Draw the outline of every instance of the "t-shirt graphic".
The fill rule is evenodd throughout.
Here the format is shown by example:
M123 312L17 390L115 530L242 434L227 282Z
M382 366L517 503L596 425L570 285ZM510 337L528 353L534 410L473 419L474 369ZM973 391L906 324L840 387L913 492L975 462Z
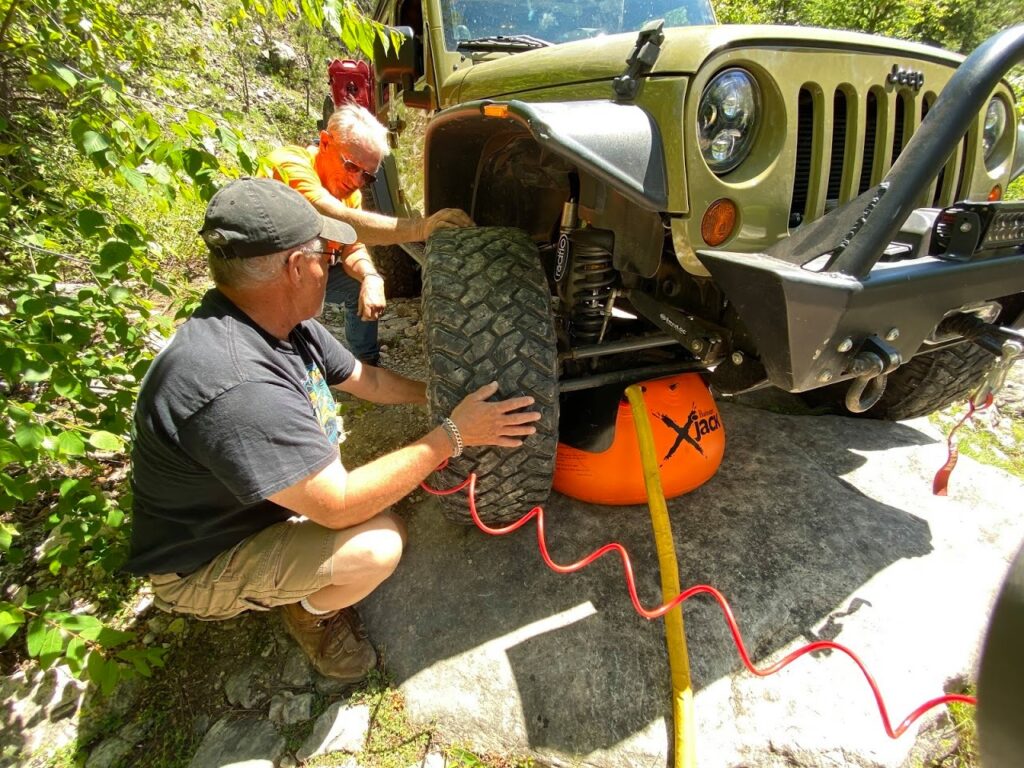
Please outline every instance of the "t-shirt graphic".
M306 367L306 376L304 382L304 387L321 428L331 444L337 444L339 439L339 430L337 422L335 400L318 366L310 362Z

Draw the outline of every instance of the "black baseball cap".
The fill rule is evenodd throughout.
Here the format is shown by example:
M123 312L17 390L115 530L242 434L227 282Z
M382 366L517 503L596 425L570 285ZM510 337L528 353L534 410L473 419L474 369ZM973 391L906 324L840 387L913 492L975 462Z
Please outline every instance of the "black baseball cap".
M233 181L217 192L209 202L200 235L213 254L225 259L258 257L287 250L319 237L344 244L354 243L357 239L354 229L344 222L320 215L302 195L286 184L269 178L244 177Z

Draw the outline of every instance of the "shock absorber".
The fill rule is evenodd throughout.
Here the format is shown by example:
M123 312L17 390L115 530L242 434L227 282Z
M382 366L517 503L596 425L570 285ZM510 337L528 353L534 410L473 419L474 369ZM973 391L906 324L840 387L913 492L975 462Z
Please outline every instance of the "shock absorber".
M580 186L578 175L570 172L568 179L570 190L569 198L564 205L559 225L559 232L556 249L556 259L554 271L554 279L560 290L568 271L570 250L570 237L572 233L579 225L578 212L578 205Z
M567 273L563 282L559 285L563 301L568 310L570 337L579 344L597 343L601 338L607 315L610 311L609 302L612 293L615 274L612 260L611 243L612 233L604 230L582 229L573 232L569 237L570 244Z

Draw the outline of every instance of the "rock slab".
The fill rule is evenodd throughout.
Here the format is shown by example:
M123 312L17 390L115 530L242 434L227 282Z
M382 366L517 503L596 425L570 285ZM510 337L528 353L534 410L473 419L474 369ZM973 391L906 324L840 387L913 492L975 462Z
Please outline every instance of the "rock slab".
M705 486L669 502L682 584L713 584L729 599L752 657L761 667L811 640L831 639L854 648L877 678L894 722L951 685L972 677L992 600L1024 533L1021 481L962 457L945 498L931 496L931 476L946 460L944 439L923 420L895 424L840 417L780 415L725 402L721 408L728 444L720 472ZM360 606L374 642L387 647L390 671L405 694L409 714L419 726L435 723L443 736L483 751L528 753L543 765L665 767L671 760L670 685L662 624L641 619L630 607L620 561L610 556L571 576L554 575L539 558L534 527L498 539L446 522L432 501L408 514L409 547L396 573ZM877 768L902 767L914 748L916 729L897 742L887 738L865 681L851 661L836 652L808 656L767 680L744 671L718 606L705 596L688 601L684 611L695 700L698 763L703 768L729 768L748 765L805 768L836 764ZM556 563L571 563L613 539L624 543L632 556L641 602L649 608L661 602L658 569L647 507L599 508L553 494L546 508L547 544ZM941 713L924 719L933 726Z
M286 741L271 723L262 719L248 717L239 719L223 718L211 727L189 765L189 768L224 768L229 765L235 768L242 764L249 768L274 768L285 753Z
M297 752L296 757L300 762L304 762L315 756L338 751L355 754L361 751L365 744L370 721L370 711L367 705L352 705L344 701L334 702L317 720L312 732Z

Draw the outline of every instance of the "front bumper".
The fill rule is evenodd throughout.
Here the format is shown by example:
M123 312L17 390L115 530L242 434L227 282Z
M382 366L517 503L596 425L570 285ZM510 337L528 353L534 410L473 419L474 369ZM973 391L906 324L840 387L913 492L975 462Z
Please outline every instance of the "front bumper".
M752 338L771 383L790 392L803 392L846 378L870 379L887 373L919 352L945 317L985 302L1024 292L1024 247L1019 239L991 249L975 224L982 219L969 210L943 217L936 209L915 209L915 203L936 178L1005 73L1024 58L1024 24L994 35L970 55L958 69L882 183L823 217L804 226L760 255L698 250L699 259L726 294ZM949 225L967 224L973 240L953 234L944 249L935 237L936 230L950 235ZM994 221L1010 206L995 204Z
M948 313L998 298L1024 292L1024 247L1012 252L975 261L958 261L926 256L890 263L879 261L863 279L835 272L818 272L762 254L744 254L716 251L699 252L701 261L724 290L753 339L772 385L796 393L860 375L855 361L864 348L882 341L905 361L917 354Z

